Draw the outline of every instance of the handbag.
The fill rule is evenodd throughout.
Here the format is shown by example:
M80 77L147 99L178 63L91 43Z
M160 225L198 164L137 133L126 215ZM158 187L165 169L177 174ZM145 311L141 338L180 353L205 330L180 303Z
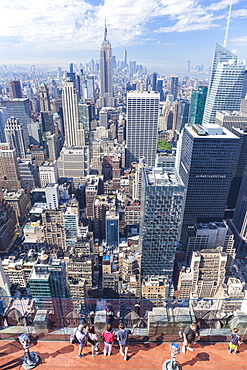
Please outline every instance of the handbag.
M70 336L70 343L74 344L78 344L79 342L76 336L76 334L77 330L72 334Z

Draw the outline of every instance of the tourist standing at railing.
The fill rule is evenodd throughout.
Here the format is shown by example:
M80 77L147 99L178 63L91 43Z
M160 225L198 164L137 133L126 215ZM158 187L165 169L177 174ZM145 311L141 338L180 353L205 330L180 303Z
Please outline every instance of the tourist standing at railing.
M76 338L78 342L78 358L84 357L86 355L82 353L83 349L85 346L87 342L88 328L87 326L84 333L84 325L80 324L76 330L75 332Z
M117 333L117 339L119 343L120 349L120 353L123 357L124 355L124 360L127 360L128 344L129 335L132 334L133 334L135 327L136 329L137 324L134 324L132 328L132 330L126 329L124 328L124 324L122 323L119 324L119 329L120 329Z
M193 350L195 349L191 348L191 344L195 341L197 335L197 340L200 340L200 330L199 326L195 323L191 323L193 324L187 326L184 331L183 334L183 338L184 340L182 348L182 353L184 354L186 353L186 349L190 351L195 351Z
M238 333L239 333L239 329L238 328L234 328L231 335L231 338L228 349L228 352L231 353L233 352L236 355L238 352L238 348L241 343L242 345L241 338Z
M102 332L101 337L103 338L104 342L104 356L110 356L112 351L112 347L114 340L114 334L112 332L112 326L111 324L107 324L106 329Z

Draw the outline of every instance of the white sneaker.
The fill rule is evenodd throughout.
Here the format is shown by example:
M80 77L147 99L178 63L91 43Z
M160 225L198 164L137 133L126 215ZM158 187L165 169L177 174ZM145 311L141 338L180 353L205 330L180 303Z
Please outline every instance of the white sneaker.
M185 354L186 352L186 347L184 346L182 346L182 354Z
M187 347L187 351L188 350L192 352L194 351L194 349L190 347Z

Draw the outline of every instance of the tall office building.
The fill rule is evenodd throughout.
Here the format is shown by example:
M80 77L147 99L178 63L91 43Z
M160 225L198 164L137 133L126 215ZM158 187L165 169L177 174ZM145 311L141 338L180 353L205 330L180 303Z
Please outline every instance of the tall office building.
M49 247L52 247L57 249L61 247L64 251L66 248L66 236L65 232L64 223L63 211L60 209L44 209L42 215L42 224L44 228L44 233L45 241Z
M5 251L9 251L9 247L10 247L16 230L17 224L17 220L16 213L8 202L4 200L2 190L2 185L0 188L0 250L1 252ZM0 287L3 288L5 287L1 284L1 280L0 282Z
M42 82L39 88L39 92L40 106L40 111L42 112L46 112L51 111L50 99L49 92L47 85L43 82Z
M78 110L78 98L75 87L73 82L70 78L66 78L64 82L62 95L63 113L64 122L65 142L65 146L81 147L85 145L85 136L83 127L83 123L79 123Z
M153 73L152 76L152 91L158 91L157 88L157 73Z
M29 99L23 98L14 98L16 99L8 100L3 100L1 101L1 105L2 107L6 107L7 111L8 118L14 117L18 118L20 123L22 124L24 137L26 145L27 146L29 145L29 141L28 126L31 122L31 103Z
M234 176L239 149L239 138L228 130L214 124L205 126L196 125L190 126L185 126L181 141L178 145L177 153L178 157L179 173L186 187L186 197L181 239L184 246L186 244L188 233L188 227L192 227L196 222L202 222L221 221L224 216L224 212L227 205L227 200L230 187L231 181Z
M242 90L245 67L245 61L238 61L236 56L231 53L227 54L227 51L224 47L221 52L215 53L215 57L213 63L211 76L205 107L202 124L214 124L215 122L216 110L240 111L240 107ZM231 55L233 59L229 59Z
M89 173L89 151L87 146L81 147L75 148L70 147L62 148L60 155L57 161L58 167L59 177L73 178L75 189L80 184L85 182L86 177Z
M117 214L115 209L114 209L106 212L106 241L108 246L113 248L116 249L118 248L119 242L119 214Z
M207 93L208 88L204 86L200 86L199 85L198 90L193 90L191 96L191 102L189 116L189 123L190 125L197 124L202 124L203 115L204 111Z
M157 90L160 94L160 101L164 101L164 97L163 84L163 80L164 79L161 78L157 79Z
M245 70L244 75L243 84L242 93L241 97L242 99L246 97L247 93L247 70Z
M128 65L127 55L127 51L125 48L123 58L123 65L125 69Z
M133 162L139 162L139 159L144 157L148 166L154 166L155 162L157 147L158 122L159 108L159 92L129 92L127 95L127 117L126 146L126 155L127 167Z
M57 162L56 160L52 162L45 162L40 166L39 167L40 183L42 188L45 188L46 185L52 183L58 183L58 171Z
M245 113L234 111L235 112L225 111L218 111L217 110L216 115L215 123L219 125L220 126L224 127L233 132L233 128L240 128L247 127L247 114Z
M216 43L215 50L214 54L211 68L211 72L208 89L208 93L210 91L214 81L217 68L219 63L229 62L231 60L237 61L237 56L233 53L224 47Z
M21 124L20 123L18 117L17 119L12 117L13 118L8 118L6 124L5 129L5 133L6 141L10 146L11 148L15 148L17 157L21 158L25 158L26 154L26 147L23 134L23 129Z
M173 96L175 102L177 100L178 88L178 76L174 75L171 75L171 93Z
M33 297L53 297L68 298L68 292L66 280L66 267L65 262L63 262L59 259L53 259L49 256L45 254L42 254L37 261L34 266L31 272L29 279L29 284L31 292ZM42 300L37 299L36 302L42 306ZM53 302L55 307L57 302ZM47 302L44 303L47 304Z
M89 99L93 99L94 101L95 97L95 92L94 81L94 77L93 75L89 75L87 78L87 98Z
M99 103L100 107L110 107L114 105L113 93L112 78L112 51L110 42L107 39L107 28L105 25L104 39L101 46L100 55L100 101Z
M156 276L164 276L171 282L173 273L175 253L180 236L183 212L184 196L184 185L180 177L174 169L165 170L161 168L151 168L143 167L143 174L140 225L140 248L142 252L141 263L141 274L142 278L153 275Z
M10 95L12 99L15 98L22 98L22 91L20 81L11 81L9 82L10 88Z
M222 248L219 247L216 249L203 250L194 252L193 253L191 265L191 269L193 278L192 287L192 293L194 297L203 298L214 298L222 285L224 283L226 271L227 257L226 253L222 252Z
M189 100L185 99L179 99L178 102L177 118L176 123L176 130L180 133L187 122L188 124L190 104Z
M8 143L0 143L0 188L3 188L9 191L16 191L22 187L22 183L19 170L16 153L16 149L11 147Z
M191 72L191 63L192 62L188 61L187 66L187 72Z
M186 258L187 262L190 262L194 251L198 251L212 249L217 249L218 247L222 247L222 252L226 253L227 257L226 272L228 275L232 268L236 253L235 254L234 241L234 236L225 222L199 223L194 225L194 228L190 230L189 235L188 243L186 253Z

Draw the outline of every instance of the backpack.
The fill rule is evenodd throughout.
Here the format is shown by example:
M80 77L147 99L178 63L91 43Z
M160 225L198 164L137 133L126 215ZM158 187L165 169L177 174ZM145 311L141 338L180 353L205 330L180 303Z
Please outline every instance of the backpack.
M73 334L70 335L70 343L74 344L78 344L79 342L76 336L77 329L76 329Z

